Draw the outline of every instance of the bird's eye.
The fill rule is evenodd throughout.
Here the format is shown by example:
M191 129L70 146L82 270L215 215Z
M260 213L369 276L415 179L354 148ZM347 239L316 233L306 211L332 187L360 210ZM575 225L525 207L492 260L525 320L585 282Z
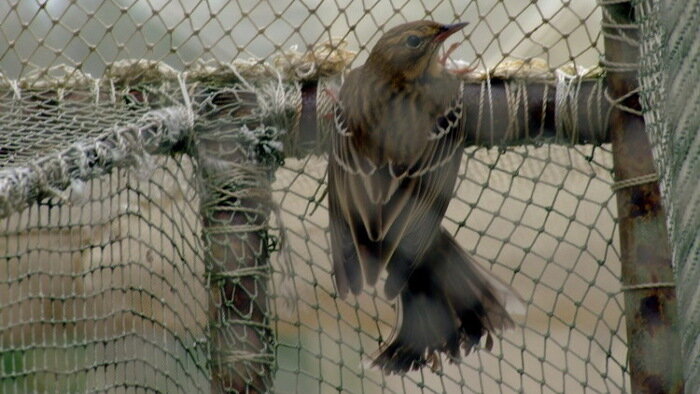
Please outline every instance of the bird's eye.
M422 42L422 40L418 37L414 35L409 35L406 39L406 45L411 48L416 48L420 46Z

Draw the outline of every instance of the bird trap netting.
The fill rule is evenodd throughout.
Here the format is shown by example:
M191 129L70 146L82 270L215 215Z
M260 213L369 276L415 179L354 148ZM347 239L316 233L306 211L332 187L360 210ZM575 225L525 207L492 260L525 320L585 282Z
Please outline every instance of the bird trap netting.
M598 61L603 57L603 6L592 1L345 1L10 0L0 4L0 226L0 392L217 392L221 391L328 392L523 392L630 392L627 326L615 191L631 185L615 181L608 123L613 105ZM438 368L387 376L367 363L390 334L396 318L395 304L370 287L358 297L337 298L332 281L326 198L326 140L331 128L331 107L343 71L361 64L382 32L402 22L418 19L471 22L453 41L461 44L447 65L476 67L464 76L468 136L456 188L443 225L480 264L517 290L528 306L512 328L497 336L491 352L483 349Z

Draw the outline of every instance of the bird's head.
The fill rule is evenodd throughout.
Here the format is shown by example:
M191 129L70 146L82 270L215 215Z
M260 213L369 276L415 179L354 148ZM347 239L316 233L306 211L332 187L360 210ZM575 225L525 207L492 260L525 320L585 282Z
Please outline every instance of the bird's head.
M438 60L438 50L441 45L449 36L463 28L468 23L458 23L445 25L430 21L416 21L397 26L386 32L379 40L370 53L367 63L377 71L394 78L410 81L421 77L428 73L439 72L440 68Z

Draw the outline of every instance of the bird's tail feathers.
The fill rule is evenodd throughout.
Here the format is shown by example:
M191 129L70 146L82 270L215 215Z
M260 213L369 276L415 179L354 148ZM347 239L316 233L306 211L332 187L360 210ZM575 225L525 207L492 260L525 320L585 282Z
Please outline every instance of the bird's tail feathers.
M442 228L432 247L410 275L407 284L400 292L399 323L389 343L382 348L372 363L388 373L399 373L420 368L427 365L434 369L440 366L440 354L444 353L452 363L459 360L463 349L465 356L486 336L485 347L490 350L493 344L492 332L514 326L508 312L523 314L525 306L520 297L506 284L481 267L461 249L454 239Z

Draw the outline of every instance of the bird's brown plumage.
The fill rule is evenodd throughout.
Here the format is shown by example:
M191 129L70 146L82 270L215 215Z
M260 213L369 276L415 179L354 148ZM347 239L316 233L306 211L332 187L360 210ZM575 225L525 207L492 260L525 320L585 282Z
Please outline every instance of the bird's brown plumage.
M428 21L418 21L395 27L380 38L365 64L349 73L342 87L336 113L336 131L331 138L332 147L329 162L329 202L331 238L335 278L338 292L344 298L349 290L358 295L364 284L374 285L384 267L388 271L385 293L389 299L401 294L403 321L396 338L376 361L387 371L401 371L425 364L434 351L444 351L456 357L460 343L477 341L484 332L505 325L509 320L496 293L440 225L454 188L465 137L462 121L462 92L460 82L442 68L438 60L438 49L446 37L465 25L443 25ZM426 308L437 314L422 326L416 321L425 318ZM464 281L448 280L451 270ZM410 345L408 337L415 334Z

